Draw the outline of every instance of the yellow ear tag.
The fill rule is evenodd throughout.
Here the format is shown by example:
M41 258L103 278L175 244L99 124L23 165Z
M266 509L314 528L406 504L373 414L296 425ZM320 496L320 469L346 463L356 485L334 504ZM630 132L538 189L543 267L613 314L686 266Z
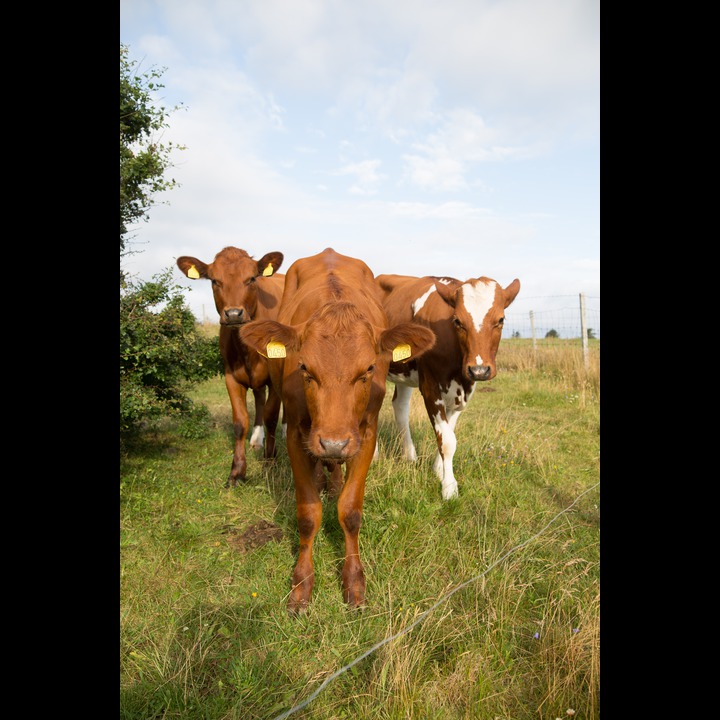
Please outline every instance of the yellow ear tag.
M286 351L285 347L282 343L273 341L268 343L266 347L267 353L266 357L271 358L282 358L286 357Z
M191 265L187 273L188 277L194 279L199 279L200 275L198 271L194 265Z
M263 276L267 277L272 275L273 273L273 268L272 263L269 263L268 265L263 272Z
M406 344L400 344L393 349L392 358L393 362L398 362L406 359L410 357L412 353L410 345Z

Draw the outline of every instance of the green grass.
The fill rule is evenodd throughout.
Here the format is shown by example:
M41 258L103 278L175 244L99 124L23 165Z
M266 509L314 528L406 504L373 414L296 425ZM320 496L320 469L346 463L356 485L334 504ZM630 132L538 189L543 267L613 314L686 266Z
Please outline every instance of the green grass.
M401 460L388 390L380 422L380 458L369 470L360 543L367 581L367 608L353 613L342 602L339 575L345 547L332 500L324 499L323 525L315 544L315 584L310 611L296 619L285 609L298 544L292 478L282 439L277 461L268 464L248 450L248 482L232 490L224 488L232 456L232 429L229 403L221 377L198 386L193 396L209 407L214 423L205 439L185 439L169 424L121 457L120 719L185 719L230 720L275 719L305 701L327 681L317 696L289 717L318 720L534 719L599 718L599 358L599 343L592 343L587 367L576 342L533 349L528 340L502 340L497 378L479 387L457 425L458 447L454 462L460 497L442 502L439 481L433 474L434 438L417 391L412 399L411 424L420 461L414 465ZM279 526L282 538L244 549L238 541L243 531L264 521Z

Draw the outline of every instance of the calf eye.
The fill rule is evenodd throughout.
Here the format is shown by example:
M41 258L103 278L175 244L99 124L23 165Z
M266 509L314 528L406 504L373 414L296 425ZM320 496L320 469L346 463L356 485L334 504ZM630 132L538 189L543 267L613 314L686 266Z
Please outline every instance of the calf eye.
M460 330L464 330L464 327L461 321L455 316L453 316L452 321L456 329Z
M256 278L255 277L251 277L246 281L246 285L248 285L248 286L253 284L256 282Z
M303 363L299 363L299 368L303 374L305 382L309 382L314 379L310 373L309 373L305 364Z

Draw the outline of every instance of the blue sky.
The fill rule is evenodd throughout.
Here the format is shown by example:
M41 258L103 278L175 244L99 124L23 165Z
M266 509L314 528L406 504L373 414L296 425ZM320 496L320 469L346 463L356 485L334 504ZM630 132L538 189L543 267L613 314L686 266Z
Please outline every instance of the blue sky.
M600 55L599 0L131 0L120 0L120 39L141 71L164 69L158 105L184 107L168 116L169 127L159 140L188 146L172 155L174 167L168 172L181 186L159 196L148 221L133 228L133 254L122 263L131 276L144 281L174 264L176 256L193 255L209 263L225 245L237 245L257 258L276 249L286 256L281 272L295 260L329 248L363 259L376 274L447 275L463 279L485 275L505 285L519 277L522 289L508 312L541 311L547 296L600 297ZM209 282L188 280L175 267L177 283L188 288L187 303L198 318L217 318Z

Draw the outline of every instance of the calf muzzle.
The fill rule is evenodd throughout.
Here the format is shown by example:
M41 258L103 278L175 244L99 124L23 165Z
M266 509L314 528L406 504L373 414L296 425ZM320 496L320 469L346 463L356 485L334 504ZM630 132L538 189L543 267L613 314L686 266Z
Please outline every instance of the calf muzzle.
M243 308L226 308L223 313L224 323L227 325L240 325L250 321L250 318Z
M319 442L324 451L324 458L340 459L344 457L344 451L349 442L349 439L341 440L328 439L324 438L319 438Z
M490 379L492 374L492 368L488 365L477 365L473 366L468 366L467 371L469 378L474 381L485 381Z

